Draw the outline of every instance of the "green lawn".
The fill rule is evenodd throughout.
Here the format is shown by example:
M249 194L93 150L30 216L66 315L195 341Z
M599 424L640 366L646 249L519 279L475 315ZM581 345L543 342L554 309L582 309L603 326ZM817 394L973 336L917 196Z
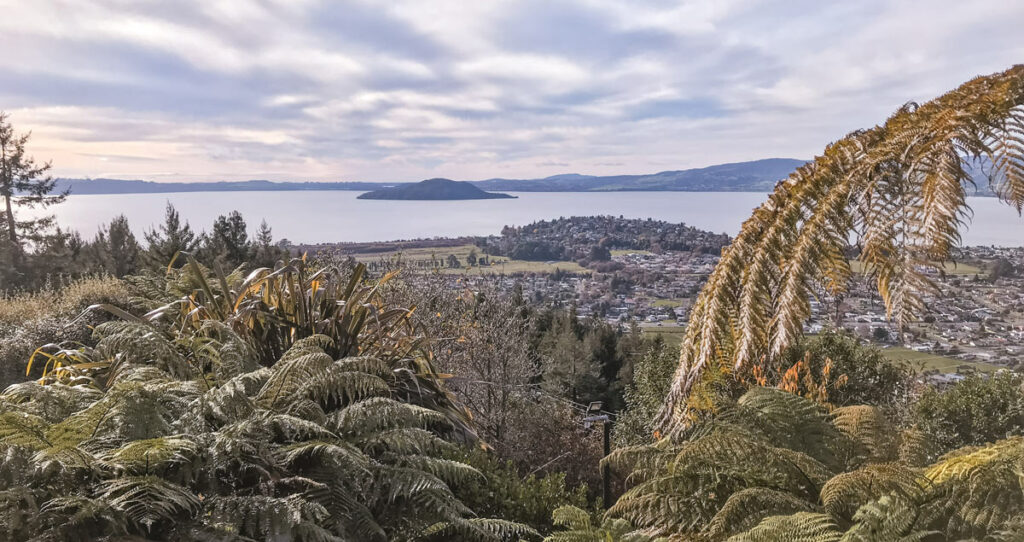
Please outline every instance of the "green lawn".
M664 339L665 343L671 346L678 346L682 341L686 328L685 326L675 325L664 325L662 326L644 326L641 329L644 334L659 335Z
M945 262L942 267L947 275L970 275L981 274L982 270L975 266L959 262ZM864 264L857 260L851 260L850 262L852 271L859 274L864 272L865 268Z
M671 298L667 299L658 299L653 301L652 306L657 307L670 307L674 308L682 305L688 300L677 298Z
M942 373L956 373L959 366L969 367L982 372L993 372L1003 367L989 363L966 361L926 352L919 352L903 347L892 347L882 350L883 354L888 358L895 361L908 361L914 364L922 364L924 370L936 370Z
M621 256L629 254L649 255L653 253L649 252L651 251L643 250L615 249L617 250L611 250L610 252L612 256Z
M500 261L494 260L492 264L487 266L466 267L464 263L462 268L447 268L441 269L441 273L452 274L491 274L502 273L506 274L519 273L551 273L557 270L573 273L591 274L591 270L584 268L573 262L556 262L550 263L544 262L500 259Z
M401 256L402 260L407 262L420 261L428 261L432 258L441 261L446 261L449 255L455 255L463 266L458 268L441 268L440 273L455 274L534 273L549 273L558 270L574 273L584 273L589 275L592 271L582 267L574 262L557 262L551 263L535 261L511 260L505 257L487 256L490 265L468 267L467 257L474 249L478 257L486 256L480 248L470 244L460 246L421 248L353 255L357 261L366 263L378 261L382 259L392 259Z

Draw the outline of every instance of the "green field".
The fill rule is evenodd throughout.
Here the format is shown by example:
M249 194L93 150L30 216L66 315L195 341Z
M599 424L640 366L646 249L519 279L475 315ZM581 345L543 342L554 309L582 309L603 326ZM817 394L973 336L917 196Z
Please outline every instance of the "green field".
M947 275L970 275L981 274L982 270L975 266L959 262L945 262L942 267ZM851 270L855 273L864 273L865 269L863 262L856 260L850 260Z
M487 256L490 265L468 267L467 258L471 251L475 251L478 257L486 256L482 250L473 245L460 245L462 246L421 248L372 253L357 254L352 256L358 261L365 263L374 262L383 259L394 259L399 257L406 262L431 260L433 258L443 262L451 255L455 255L463 266L458 268L440 268L440 272L448 274L474 274L549 273L559 270L567 272L588 274L592 271L582 267L574 262L555 262L551 263L535 261L511 260L505 257Z
M650 251L644 250L637 250L619 249L614 250L610 250L611 256L623 256L629 254L649 255L652 254Z
M641 329L644 334L659 335L665 340L665 343L671 346L678 346L682 341L686 328L685 326L675 325L664 325L662 326L644 326Z
M688 300L677 298L670 298L668 299L658 299L653 301L652 306L657 307L677 307L682 305Z
M924 370L936 370L941 373L956 373L958 367L969 367L982 372L993 372L1001 368L1000 366L984 362L964 361L927 352L920 352L902 347L893 347L881 350L889 360L900 361L908 361L915 365L920 364Z

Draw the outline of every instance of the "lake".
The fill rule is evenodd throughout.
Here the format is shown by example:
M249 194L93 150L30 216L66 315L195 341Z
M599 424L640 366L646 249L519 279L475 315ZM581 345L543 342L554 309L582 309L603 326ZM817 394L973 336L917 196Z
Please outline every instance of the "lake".
M238 209L253 232L264 218L272 228L275 238L304 243L381 241L403 239L498 234L504 225L522 225L541 219L590 215L621 215L628 218L650 218L686 224L710 231L734 235L755 207L766 199L766 194L743 192L611 192L589 193L551 192L512 193L519 199L451 201L405 201L359 200L357 191L291 191L287 192L209 192L153 194L86 195L70 196L67 201L53 209L61 226L79 230L85 238L91 238L99 226L118 214L125 214L138 236L162 222L165 204L170 201L195 230L209 229L216 216ZM963 236L965 245L1024 246L1024 220L1010 207L993 198L967 198L975 216Z

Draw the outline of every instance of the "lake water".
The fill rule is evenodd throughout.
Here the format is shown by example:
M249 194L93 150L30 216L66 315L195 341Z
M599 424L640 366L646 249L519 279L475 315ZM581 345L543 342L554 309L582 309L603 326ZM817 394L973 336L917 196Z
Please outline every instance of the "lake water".
M125 214L138 235L162 222L166 202L171 202L183 217L197 230L208 229L217 215L239 210L253 232L264 218L273 229L274 237L303 243L377 241L419 238L498 234L504 225L523 225L540 219L592 215L621 215L628 218L650 218L686 224L710 231L734 235L755 207L766 199L766 194L739 192L618 192L584 193L513 193L518 199L454 201L405 201L359 200L355 191L295 191L291 192L219 192L152 194L91 195L70 196L67 201L53 209L61 226L79 230L86 238L91 238L99 226L118 214ZM968 198L975 215L963 235L965 245L1024 246L1024 220L1010 207L993 198Z

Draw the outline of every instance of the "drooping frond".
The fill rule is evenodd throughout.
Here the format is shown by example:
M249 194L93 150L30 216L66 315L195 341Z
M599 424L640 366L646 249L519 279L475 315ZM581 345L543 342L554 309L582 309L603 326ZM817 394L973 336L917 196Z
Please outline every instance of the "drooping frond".
M784 515L800 512L814 512L817 508L807 501L785 492L760 487L742 490L731 495L705 529L710 540L721 540L755 527L760 521L769 516Z
M776 542L780 541L801 542L838 542L842 535L829 515L807 512L799 512L791 515L767 517L751 530L729 538L729 542Z
M828 481L821 490L821 501L826 511L836 518L850 520L859 507L887 495L895 495L910 502L917 502L927 487L928 481L918 473L898 463L879 463L868 465L856 470L838 475Z
M723 255L694 304L681 348L680 361L660 421L669 430L678 431L694 422L700 410L707 408L711 385L720 369L744 380L761 360L777 356L797 341L810 314L810 299L819 291L835 295L845 292L851 271L846 248L852 235L861 260L884 300L888 316L901 325L921 312L921 294L934 288L926 271L950 259L960 239L959 231L968 214L964 185L973 182L968 163L983 160L991 164L990 184L1003 200L1020 209L1024 208L1024 64L1004 72L975 79L925 105L902 107L881 126L853 133L827 147L823 154L779 183L766 202L752 214Z

